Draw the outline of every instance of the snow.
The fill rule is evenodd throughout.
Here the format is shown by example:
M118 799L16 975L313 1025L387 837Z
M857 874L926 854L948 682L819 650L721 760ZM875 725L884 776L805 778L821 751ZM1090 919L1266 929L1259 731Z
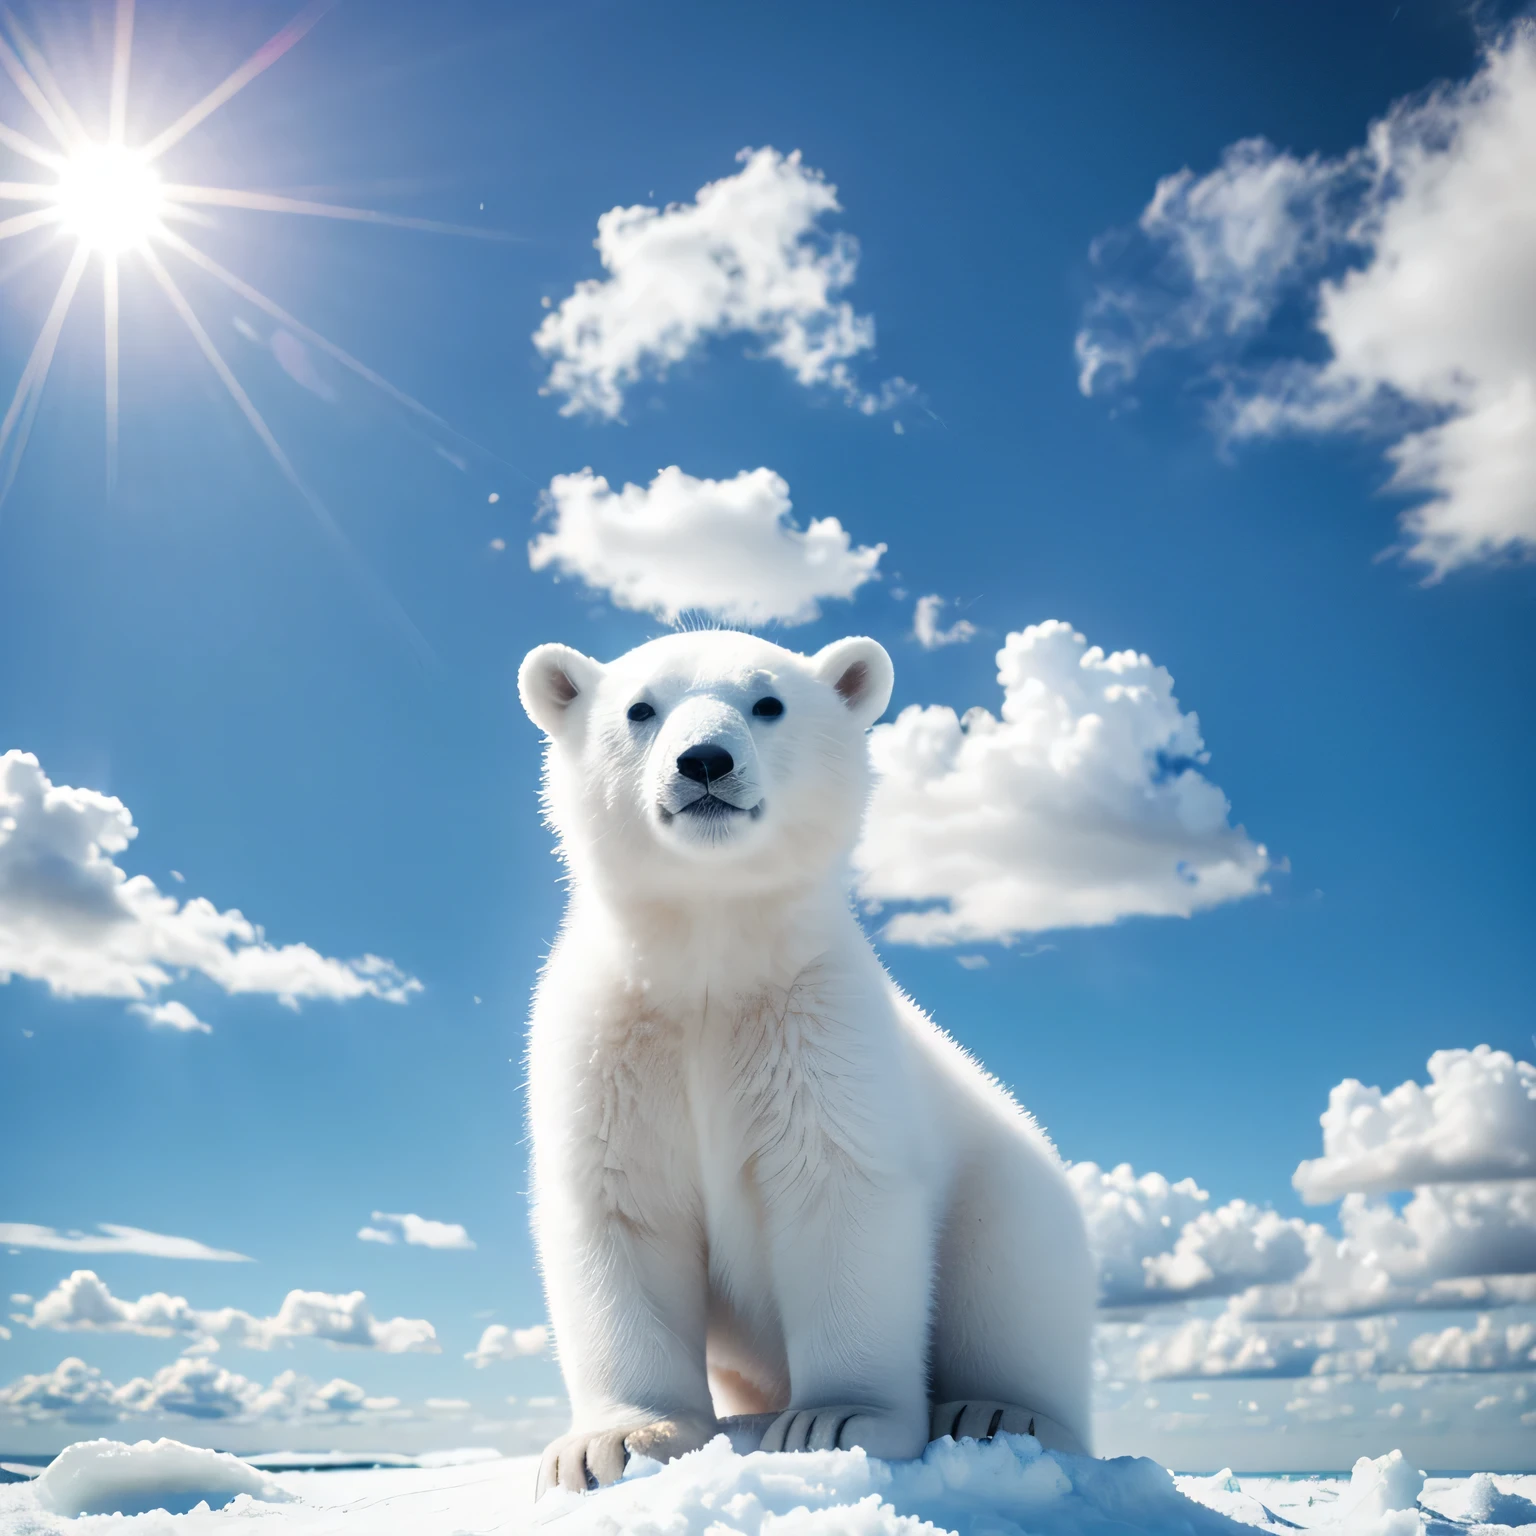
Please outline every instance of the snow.
M266 1475L233 1455L189 1446L165 1438L130 1445L107 1439L79 1442L65 1449L27 1489L41 1508L62 1516L101 1515L136 1515L150 1510L185 1511L200 1505L223 1505L238 1496L269 1502L287 1502L293 1497Z
M1486 1524L1511 1528L1536 1525L1536 1478L1525 1479L1529 1496L1502 1489L1490 1474L1478 1474L1466 1480L1432 1480L1437 1484L1447 1482L1450 1486L1426 1488L1429 1500L1438 1512L1468 1524Z
M132 1447L99 1440L70 1447L34 1482L0 1487L0 1536L437 1536L515 1536L548 1530L551 1536L1001 1536L1235 1536L1316 1529L1330 1536L1498 1536L1536 1523L1536 1476L1426 1478L1398 1453L1357 1463L1351 1476L1174 1476L1147 1458L1100 1460L1043 1451L1031 1437L1002 1436L990 1443L937 1441L918 1462L884 1463L857 1451L737 1455L724 1438L665 1467L637 1459L619 1485L588 1496L554 1493L534 1505L537 1457L502 1458L475 1449L393 1460L414 1463L341 1469L265 1473L237 1458L164 1440ZM327 1464L323 1454L253 1457L267 1467ZM124 1510L69 1519L65 1510Z

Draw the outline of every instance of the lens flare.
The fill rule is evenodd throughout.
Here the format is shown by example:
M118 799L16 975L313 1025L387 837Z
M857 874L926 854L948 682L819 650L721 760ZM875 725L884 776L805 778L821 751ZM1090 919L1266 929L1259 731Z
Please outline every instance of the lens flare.
M144 248L160 228L164 201L159 177L142 154L120 144L90 144L74 152L64 163L54 195L62 229L95 253L113 256Z

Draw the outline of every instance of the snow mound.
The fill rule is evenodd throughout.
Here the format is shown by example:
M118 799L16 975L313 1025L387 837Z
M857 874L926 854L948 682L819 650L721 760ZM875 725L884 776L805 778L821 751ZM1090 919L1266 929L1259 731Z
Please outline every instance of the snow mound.
M66 1448L30 1486L42 1508L61 1515L139 1514L154 1510L185 1514L203 1502L218 1508L239 1495L274 1503L289 1502L292 1496L261 1472L232 1455L194 1447L166 1438L131 1445L107 1439L78 1442Z
M1252 1536L1253 1528L1181 1495L1168 1472L1149 1459L1125 1458L1104 1461L1044 1451L1033 1437L1002 1435L989 1442L939 1440L917 1462L885 1463L856 1450L738 1456L724 1436L665 1467L640 1458L631 1463L622 1482L594 1496L551 1492L535 1507L536 1524L558 1523L559 1536L854 1536L1079 1536Z
M1435 1505L1437 1511L1455 1520L1471 1525L1489 1525L1513 1528L1536 1525L1536 1502L1519 1494L1501 1490L1492 1475L1481 1473L1473 1476L1464 1484L1448 1492L1436 1494Z

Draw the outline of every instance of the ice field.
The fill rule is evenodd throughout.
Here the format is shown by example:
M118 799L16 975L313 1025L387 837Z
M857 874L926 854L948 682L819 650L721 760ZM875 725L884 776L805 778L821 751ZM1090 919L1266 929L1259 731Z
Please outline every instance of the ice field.
M856 1451L737 1455L724 1438L665 1467L640 1460L619 1485L583 1497L554 1493L533 1504L537 1457L501 1458L487 1452L444 1453L401 1466L281 1471L281 1457L242 1459L165 1440L152 1443L84 1442L69 1448L39 1477L0 1485L0 1531L6 1536L206 1536L224 1532L267 1536L478 1536L540 1530L598 1536L938 1536L1226 1536L1247 1531L1321 1530L1340 1536L1447 1536L1463 1530L1489 1536L1536 1525L1536 1475L1427 1478L1397 1454L1358 1462L1351 1476L1278 1477L1174 1476L1147 1459L1096 1460L1044 1452L1032 1438L1003 1436L990 1443L938 1441L915 1463L883 1463Z

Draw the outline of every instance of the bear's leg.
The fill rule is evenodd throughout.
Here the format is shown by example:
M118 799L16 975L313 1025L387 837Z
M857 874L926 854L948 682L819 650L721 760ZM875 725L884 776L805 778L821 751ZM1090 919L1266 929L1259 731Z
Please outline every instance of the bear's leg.
M957 1179L940 1239L936 1278L931 1367L934 1439L955 1432L984 1439L997 1432L1034 1433L1048 1449L1086 1451L1089 1443L1090 1345L1097 1282L1079 1210L1060 1172L1034 1145L1001 1130Z
M790 1372L790 1406L770 1424L762 1440L762 1450L808 1450L860 1447L881 1459L918 1456L926 1442L929 1420L924 1347L931 1285L933 1219L928 1194L912 1183L893 1188L846 1176L827 1179L773 1238L773 1268Z
M536 1206L536 1226L549 1309L572 1406L572 1430L545 1449L536 1493L558 1486L575 1492L617 1481L632 1453L664 1461L702 1446L718 1432L705 1371L705 1264L697 1226L677 1219L663 1227L617 1218L583 1197L579 1182L568 1181L560 1205L541 1193Z

